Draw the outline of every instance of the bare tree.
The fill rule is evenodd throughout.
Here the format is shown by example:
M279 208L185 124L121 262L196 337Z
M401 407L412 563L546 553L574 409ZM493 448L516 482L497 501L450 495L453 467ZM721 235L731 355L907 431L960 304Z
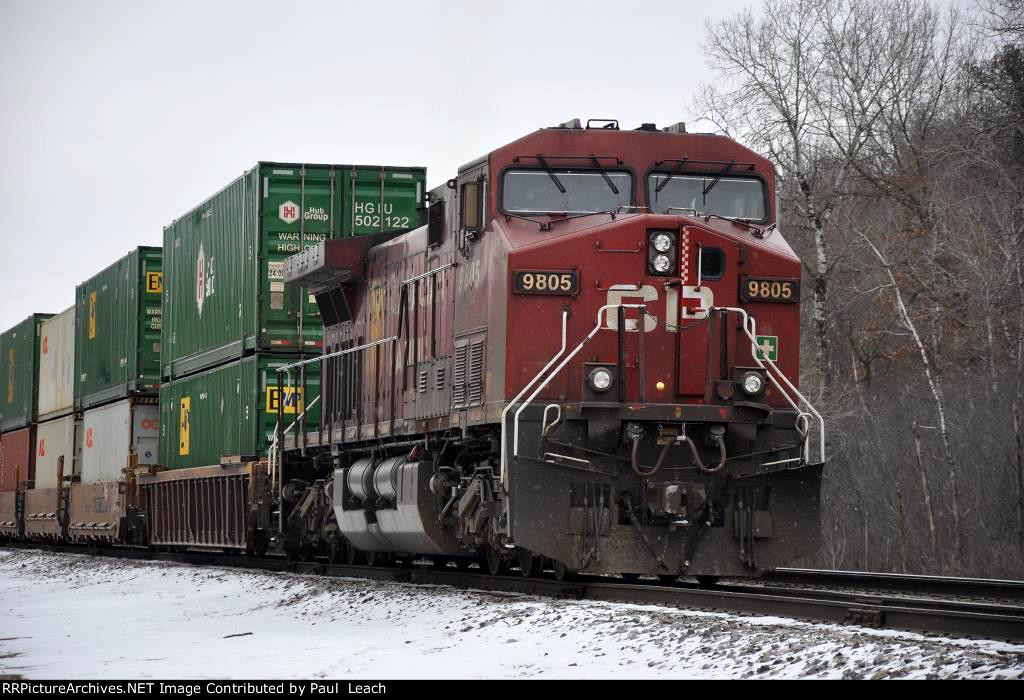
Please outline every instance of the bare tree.
M1024 0L977 0L979 6L942 6L923 0L766 0L757 8L708 25L706 48L718 80L696 99L700 114L777 162L786 207L785 232L805 260L812 361L803 363L808 384L816 384L828 411L833 449L823 483L825 563L919 571L1024 577L1024 20Z
M1003 37L1018 38L1024 33L1024 0L982 0L978 3L982 12L985 28L994 35Z
M939 384L935 377L927 348L906 305L899 285L888 260L875 244L862 232L857 232L878 259L888 277L902 321L911 335L920 357L929 388L933 398L938 419L938 428L942 441L946 463L949 469L949 483L952 490L952 528L954 543L954 557L951 563L954 570L959 568L962 554L961 510L956 462L951 448L945 401ZM922 466L922 478L924 482L924 493L929 509L929 528L934 531L934 517L931 510L929 489L926 480L925 473ZM918 440L917 430L919 426L914 422L914 438Z
M829 276L836 262L830 258L829 231L834 210L845 193L848 178L870 142L876 125L892 108L904 78L908 56L920 51L919 29L931 19L932 11L924 0L767 0L758 16L750 10L707 25L706 53L722 82L705 87L696 105L700 113L720 128L764 152L777 164L784 178L795 183L794 203L802 223L812 234L815 259L806 267L812 281L813 322L819 372L825 389L833 384L834 372L828 316Z

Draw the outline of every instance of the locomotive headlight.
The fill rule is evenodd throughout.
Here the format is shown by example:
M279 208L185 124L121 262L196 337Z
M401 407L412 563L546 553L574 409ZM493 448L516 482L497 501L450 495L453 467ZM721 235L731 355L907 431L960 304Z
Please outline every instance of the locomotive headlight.
M613 379L611 371L603 367L599 367L592 370L589 374L588 381L592 389L597 392L603 392L608 390L612 383Z
M664 276L670 276L675 274L678 266L677 239L677 232L673 231L656 230L647 232L647 271L649 275Z
M672 238L667 233L656 233L652 239L652 244L655 250L661 253L667 253L671 248L673 244Z
M748 372L743 375L741 385L744 392L752 397L760 394L764 387L764 380L760 374L756 372Z

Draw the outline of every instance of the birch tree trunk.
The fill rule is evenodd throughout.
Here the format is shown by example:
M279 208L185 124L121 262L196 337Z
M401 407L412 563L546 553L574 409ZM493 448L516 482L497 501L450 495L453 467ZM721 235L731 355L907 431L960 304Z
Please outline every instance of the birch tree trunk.
M940 387L934 375L926 347L906 306L898 283L887 259L872 241L863 232L857 231L859 235L871 249L880 262L888 277L895 295L898 311L904 325L910 333L919 354L938 418L938 429L941 437L951 493L951 524L953 539L952 555L950 559L950 568L955 572L960 570L962 563L962 540L960 498L956 464L951 448L945 405Z

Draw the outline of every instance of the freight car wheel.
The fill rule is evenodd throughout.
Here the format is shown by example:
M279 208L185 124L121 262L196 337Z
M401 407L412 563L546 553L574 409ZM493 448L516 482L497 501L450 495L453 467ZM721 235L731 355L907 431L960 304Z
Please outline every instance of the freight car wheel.
M700 588L712 588L716 586L719 580L719 576L701 575L695 576Z
M480 557L481 568L493 576L503 575L507 573L508 565L508 560L502 557L500 551L490 545L484 545Z
M627 572L621 574L622 578L628 582L635 582L639 580L641 575L638 573Z
M556 560L552 560L552 567L555 578L559 581L572 581L576 576L577 572L562 562Z
M660 582L667 585L674 583L679 579L678 575L670 574L659 574L658 578Z
M523 577L537 577L541 575L543 567L543 557L534 555L530 550L522 548L517 548L517 557L520 569L520 572Z
M345 558L346 563L351 566L362 564L364 560L362 552L353 546L349 545L346 549Z

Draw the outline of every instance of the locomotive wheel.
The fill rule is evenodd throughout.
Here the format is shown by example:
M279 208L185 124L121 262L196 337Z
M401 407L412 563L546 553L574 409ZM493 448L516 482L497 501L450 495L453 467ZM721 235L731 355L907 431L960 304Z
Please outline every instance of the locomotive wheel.
M481 568L493 576L499 576L505 574L508 568L508 561L500 555L502 553L490 545L484 545L480 557Z
M517 557L520 569L520 572L523 577L537 577L541 575L543 567L543 557L534 555L530 550L522 548L517 548Z
M559 581L572 581L576 576L577 572L562 562L556 560L552 560L552 566L555 579Z

